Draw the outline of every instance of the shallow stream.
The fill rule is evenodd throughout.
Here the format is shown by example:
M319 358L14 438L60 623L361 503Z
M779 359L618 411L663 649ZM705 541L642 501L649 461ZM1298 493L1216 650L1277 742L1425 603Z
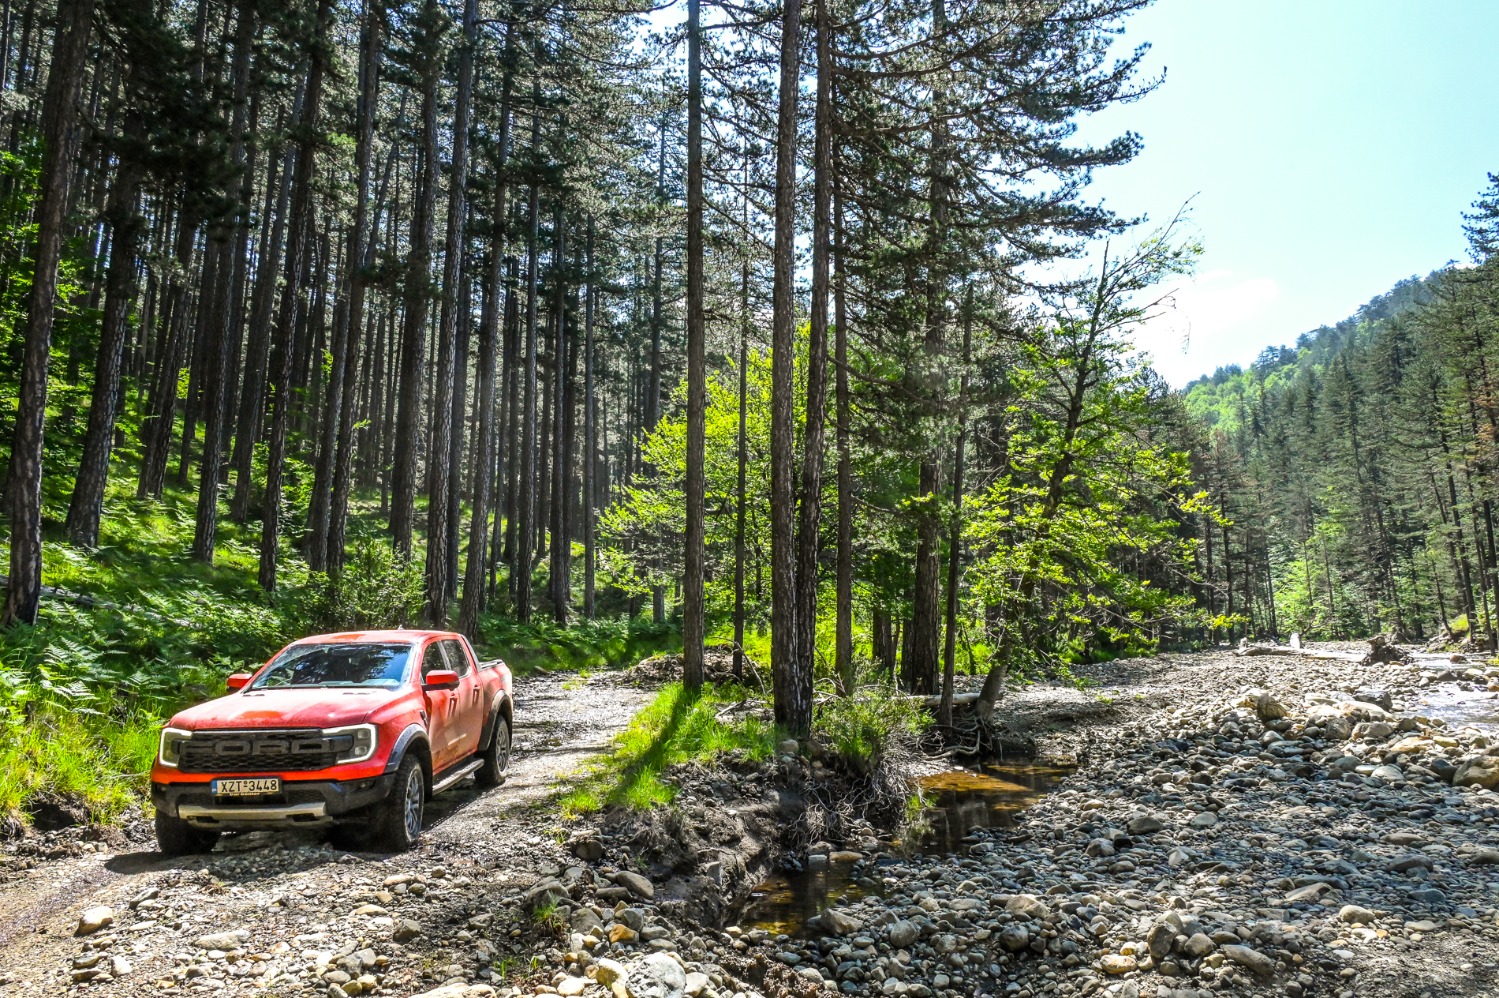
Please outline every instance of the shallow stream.
M919 782L928 807L904 840L894 843L897 850L910 855L945 855L959 851L966 836L976 828L1015 828L1017 815L1058 784L1070 768L1019 762L988 764L970 769L955 769L924 778ZM841 900L881 894L884 885L865 866L863 877L854 878L852 861L830 861L826 870L779 873L755 888L742 914L742 926L792 935L804 930L805 921Z
M1018 815L1059 783L1071 769L1026 762L1010 762L955 769L924 778L920 782L927 809L903 841L894 842L895 850L908 855L949 855L961 852L965 838L976 828L1015 828ZM878 865L871 871L866 863L856 879L851 860L829 862L825 870L778 873L757 886L744 906L740 925L790 935L804 932L806 921L838 902L883 893ZM1425 689L1415 702L1403 705L1407 710L1441 720L1451 728L1473 726L1499 733L1499 693L1464 689L1457 683L1445 682Z

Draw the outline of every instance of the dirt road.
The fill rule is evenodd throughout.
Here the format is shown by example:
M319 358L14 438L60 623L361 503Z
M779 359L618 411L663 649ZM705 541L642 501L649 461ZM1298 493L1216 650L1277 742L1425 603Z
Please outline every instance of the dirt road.
M77 993L124 996L182 993L328 995L332 983L346 993L410 994L450 978L500 978L513 970L504 940L524 937L521 927L497 933L498 924L517 917L516 894L543 876L561 874L570 861L554 804L560 782L622 729L650 696L610 675L585 680L561 675L517 681L515 748L506 785L483 794L469 784L433 801L420 848L400 856L346 853L329 847L314 833L255 833L224 838L212 854L172 861L156 852L145 823L135 823L117 845L62 840L52 851L73 854L52 858L0 853L0 997ZM111 909L112 923L88 935L76 936L82 914L100 905Z

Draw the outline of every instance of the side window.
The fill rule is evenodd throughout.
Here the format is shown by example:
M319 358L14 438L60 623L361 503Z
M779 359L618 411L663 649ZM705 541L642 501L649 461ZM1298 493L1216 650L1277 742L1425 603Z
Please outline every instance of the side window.
M427 645L423 655L421 670L421 674L424 681L433 671L444 670L450 668L442 652L440 642Z
M470 661L464 649L456 640L446 639L438 643L448 661L447 667L462 677L466 676L470 670Z

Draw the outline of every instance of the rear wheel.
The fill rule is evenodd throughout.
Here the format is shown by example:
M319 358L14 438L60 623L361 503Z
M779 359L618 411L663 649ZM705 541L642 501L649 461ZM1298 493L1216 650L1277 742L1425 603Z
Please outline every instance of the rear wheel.
M480 756L482 764L476 772L476 782L483 787L495 787L503 782L511 750L511 728L510 721L503 713L495 719L495 727L488 747L481 752Z
M377 848L393 852L404 852L413 847L420 838L427 788L425 774L415 754L407 754L398 768L391 794L375 811L368 830L370 843Z
M187 822L158 811L155 816L155 831L160 851L167 856L175 857L209 852L220 838L220 832L196 827Z

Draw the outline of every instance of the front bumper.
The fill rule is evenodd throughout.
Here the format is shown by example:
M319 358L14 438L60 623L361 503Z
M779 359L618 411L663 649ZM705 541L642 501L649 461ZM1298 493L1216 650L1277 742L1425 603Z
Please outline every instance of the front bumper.
M199 827L223 830L267 829L326 825L380 802L389 795L394 784L394 773L355 780L282 781L282 793L238 800L215 798L207 782L179 783L151 783L152 803L159 813L178 818Z

